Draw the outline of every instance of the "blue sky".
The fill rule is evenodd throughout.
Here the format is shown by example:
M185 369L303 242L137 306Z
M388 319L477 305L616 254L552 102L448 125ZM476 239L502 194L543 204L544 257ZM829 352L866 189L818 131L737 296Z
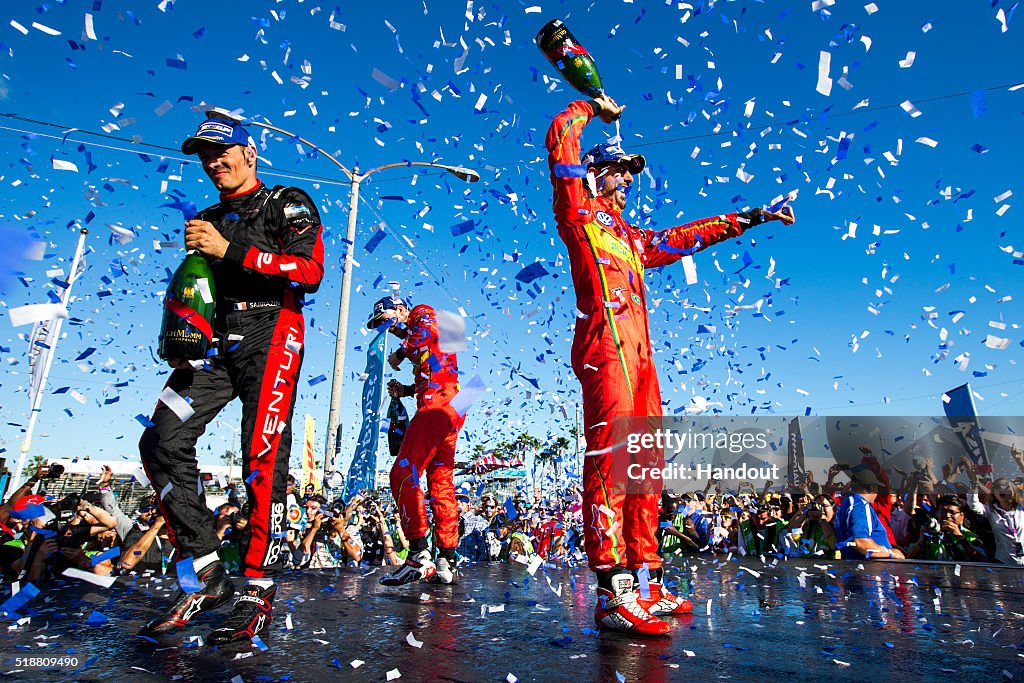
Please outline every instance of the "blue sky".
M726 414L940 414L942 392L970 380L981 413L1019 415L1024 404L1020 288L1020 135L1024 54L1011 2L766 2L431 2L351 6L286 0L209 13L197 2L10 2L0 33L0 111L24 118L0 118L0 226L15 246L4 260L3 305L46 302L51 270L70 258L79 225L88 227L90 252L50 381L40 416L34 453L134 459L141 426L133 416L151 411L167 373L154 358L164 280L184 252L158 243L181 242L181 213L160 205L182 198L203 206L216 200L202 172L173 151L202 118L203 102L240 110L300 134L363 170L401 160L434 160L477 168L483 181L467 186L450 176L391 169L365 183L360 211L343 411L346 453L357 435L364 347L363 314L395 279L418 301L469 313L470 350L460 355L463 372L482 377L492 391L468 419L461 446L504 438L521 429L542 437L568 426L580 394L567 362L574 312L568 265L553 225L542 137L552 116L576 96L543 59L532 39L544 21L560 16L596 58L610 96L629 106L620 124L625 148L646 154L650 165L631 197L632 221L655 229L768 202L785 191L799 189L796 226L765 226L696 256L700 283L688 287L679 265L648 274L652 325L666 409L675 414L698 395ZM270 135L261 151L265 182L300 185L319 203L327 231L327 278L307 310L307 352L296 412L316 417L319 456L327 419L330 378L347 211L347 187L331 163ZM14 457L27 419L27 332L0 323L4 375L0 381L0 442ZM200 445L201 458L212 463L232 442L231 430L215 424ZM514 275L538 259L549 274L523 287ZM818 91L822 51L830 56L830 94ZM42 261L17 257L35 239L48 242ZM595 121L585 131L585 146L615 131ZM132 229L135 239L119 245L109 225ZM371 253L364 245L382 224L388 235ZM1009 340L1004 350L986 346L987 335ZM471 220L474 230L455 237L452 226ZM236 405L223 412L224 423L237 424ZM75 163L77 171L57 170L53 160ZM105 130L123 141L88 135ZM96 40L85 34L89 14Z

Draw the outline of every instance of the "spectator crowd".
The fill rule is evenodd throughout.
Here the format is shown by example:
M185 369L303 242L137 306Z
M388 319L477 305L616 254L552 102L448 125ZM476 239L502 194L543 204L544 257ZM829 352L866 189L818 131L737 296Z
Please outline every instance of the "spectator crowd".
M1024 480L989 476L966 457L943 467L941 479L931 473L931 463L922 460L911 474L895 469L901 480L896 484L867 447L862 447L858 465L833 465L823 483L816 482L811 471L797 484L778 488L769 480L759 490L750 481L729 492L712 478L702 490L662 493L658 535L665 560L699 552L760 556L797 556L828 560L849 559L987 562L1024 566ZM136 509L126 513L112 490L112 472L104 467L82 492L55 499L46 495L46 484L62 474L60 465L40 466L29 480L0 505L0 570L5 580L42 581L72 568L100 576L133 573L174 573L176 560L155 495L143 498ZM461 486L459 494L459 563L539 561L585 567L581 522L581 491L578 483L567 481L560 490L529 495L491 490L486 483ZM404 563L409 545L396 518L395 505L386 491L364 491L347 500L327 498L310 485L299 491L294 477L289 476L285 563L292 570L344 567L374 568ZM211 512L226 566L237 571L240 539L247 524L247 503L229 486L225 502ZM1014 447L1013 458L1024 474L1024 452ZM843 472L845 484L835 482Z

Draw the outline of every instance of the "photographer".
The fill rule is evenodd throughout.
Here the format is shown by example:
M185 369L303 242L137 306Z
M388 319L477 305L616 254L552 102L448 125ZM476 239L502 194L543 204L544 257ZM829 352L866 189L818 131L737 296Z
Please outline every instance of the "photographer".
M109 573L109 568L98 565L94 567L84 548L93 538L113 530L117 524L115 518L96 504L98 500L98 494L82 496L71 494L53 504L47 505L41 517L32 521L30 527L41 528L39 532L33 531L28 543L28 551L23 567L27 572L25 579L29 581L39 581L49 574L59 575L70 566L96 573ZM106 534L105 538L94 543L90 548L90 552L100 552L114 540L113 534ZM63 521L70 513L70 519Z
M337 515L335 511L321 509L326 501L320 494L315 494L306 501L308 524L301 546L303 557L300 567L313 569L330 568L344 565L347 558L358 563L362 555L361 541L357 541L345 524L345 518Z
M387 517L377 501L370 498L367 502L367 510L361 530L362 542L363 547L362 558L372 566L387 565L396 566L404 562L404 558L400 558L395 549L395 541L389 529Z
M935 516L928 516L921 528L919 537L907 554L907 558L934 561L961 561L984 562L989 561L977 536L965 526L965 516L966 508L957 497L948 495L940 497L934 510Z
M792 518L791 523L794 538L798 535L799 551L804 556L836 559L836 536L833 522L835 515L835 503L829 496L819 495Z
M20 487L12 494L8 500L0 504L0 524L6 523L15 504L24 497L30 494L35 485L42 479L55 479L61 476L64 472L64 466L57 464L39 466L35 473Z
M149 496L140 503L137 520L128 531L122 541L122 552L120 560L120 568L125 574L134 570L141 572L152 571L163 571L165 567L163 549L168 542L164 520L157 509L155 496Z
M488 560L488 545L486 535L490 522L488 518L473 508L469 496L465 494L457 494L456 499L459 509L459 540L458 552L461 556L473 562Z

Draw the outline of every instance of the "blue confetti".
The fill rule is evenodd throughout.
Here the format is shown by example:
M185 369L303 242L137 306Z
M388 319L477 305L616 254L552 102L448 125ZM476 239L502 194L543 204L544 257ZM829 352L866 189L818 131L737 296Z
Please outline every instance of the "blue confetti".
M97 610L94 610L89 616L86 621L87 624L92 625L100 625L109 621L109 617L105 615Z
M176 569L181 590L186 593L195 593L201 590L202 586L196 574L193 562L193 558L186 558L176 563Z
M515 276L515 280L527 284L537 279L549 274L540 262L535 262L525 267Z

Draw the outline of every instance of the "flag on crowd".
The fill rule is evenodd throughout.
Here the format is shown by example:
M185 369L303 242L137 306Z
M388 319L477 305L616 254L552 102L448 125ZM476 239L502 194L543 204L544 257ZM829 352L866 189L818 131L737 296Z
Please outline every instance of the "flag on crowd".
M345 498L348 499L361 490L373 488L377 466L377 456L383 400L384 363L386 347L386 331L381 331L368 345L366 366L364 374L365 378L362 394L362 407L363 419L355 451L346 482Z
M481 474L490 472L501 469L506 469L519 468L523 466L523 462L522 458L505 459L494 456L493 453L489 453L469 464L468 470L475 474Z
M951 426L971 459L978 467L978 471L982 473L990 473L992 469L980 432L974 401L969 384L964 384L945 393L942 398L944 410Z

